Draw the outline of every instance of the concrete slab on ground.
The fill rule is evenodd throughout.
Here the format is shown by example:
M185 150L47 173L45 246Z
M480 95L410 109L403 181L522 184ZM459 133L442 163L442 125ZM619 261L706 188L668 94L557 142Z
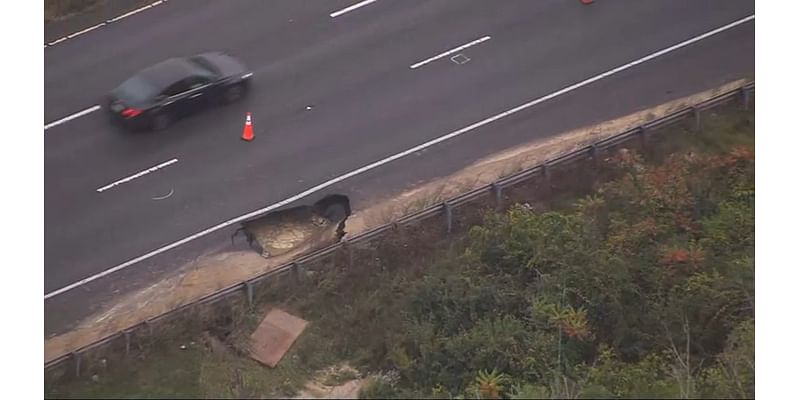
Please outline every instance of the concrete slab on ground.
M277 365L295 341L307 326L308 322L285 312L279 309L273 309L267 315L252 335L251 338L251 357L263 364L273 368Z

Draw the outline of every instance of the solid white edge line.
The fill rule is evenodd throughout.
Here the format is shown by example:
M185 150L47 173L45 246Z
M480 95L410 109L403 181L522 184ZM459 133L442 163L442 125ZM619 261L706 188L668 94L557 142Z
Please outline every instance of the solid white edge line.
M111 19L107 22L111 23L115 22L133 15L153 7L153 3L142 7L138 9L136 9L124 14Z
M96 25L60 38L52 42L45 44L44 48L50 47L67 40L89 32L100 27L138 13L145 10L159 5L168 1L169 0L159 0L150 4L131 11L122 15L109 20L99 23Z
M86 109L58 120L45 125L43 130L46 130L82 116L98 110L102 107L98 105L93 106Z
M59 289L45 295L45 300L113 273L152 257L236 223L243 221L291 203L346 179L360 174L426 148L460 135L504 117L592 83L668 53L755 19L754 14L706 33L656 52L634 61L620 66L596 76L577 83L550 94L475 123L466 127L432 140L327 181L277 203L221 223L121 264L112 268Z
M102 192L109 189L124 183L126 183L140 177L151 173L168 166L178 162L178 159L174 158L174 159L169 160L162 163L121 179L100 188L96 189L97 192Z
M52 46L59 43L67 40L67 37L63 37L59 39L48 44L48 46Z
M70 39L85 33L89 32L107 24L106 22L102 22L98 24L75 33L69 35L64 39Z
M464 49L478 44L491 39L491 36L485 36L481 38L452 49L442 53L438 55L417 63L410 66L411 69L415 69L421 66L441 58Z
M378 0L366 0L347 7L338 11L331 13L330 16L331 18L335 18L341 15L354 10L370 4Z

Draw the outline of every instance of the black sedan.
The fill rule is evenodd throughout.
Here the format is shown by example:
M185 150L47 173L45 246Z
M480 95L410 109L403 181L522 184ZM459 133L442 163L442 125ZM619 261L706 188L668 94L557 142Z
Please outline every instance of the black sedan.
M188 115L213 104L226 104L240 99L247 93L252 74L239 60L220 52L209 52L190 57L169 59L141 71L121 84L107 96L106 107L112 119L128 128L160 130L166 129L174 120Z

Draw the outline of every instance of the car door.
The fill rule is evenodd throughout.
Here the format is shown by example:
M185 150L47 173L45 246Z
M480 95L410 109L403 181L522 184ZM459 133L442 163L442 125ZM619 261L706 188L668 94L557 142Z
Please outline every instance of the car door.
M160 108L160 113L165 111L176 117L180 117L186 115L189 109L188 107L187 94L189 89L187 80L184 79L174 83L164 90L159 97L158 101Z
M187 112L195 112L203 108L209 104L210 99L209 92L211 88L211 80L206 77L200 76L193 76L186 79L185 84L187 90L185 94L186 98L186 104Z

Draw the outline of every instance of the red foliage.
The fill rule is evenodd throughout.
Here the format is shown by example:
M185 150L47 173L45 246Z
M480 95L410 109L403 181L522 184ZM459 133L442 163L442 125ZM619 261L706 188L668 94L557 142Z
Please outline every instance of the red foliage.
M742 161L754 161L755 157L754 149L752 149L746 146L739 146L730 151L730 156L732 160L737 162Z
M591 332L588 327L588 326L580 324L576 324L572 321L560 321L560 327L568 337L577 339L582 340L591 337Z
M698 228L698 223L695 221L693 219L688 212L680 212L675 214L675 225L679 230L690 233L695 232Z
M660 264L669 268L672 269L678 268L686 270L697 270L705 258L704 252L700 249L671 248L664 251L660 260Z

